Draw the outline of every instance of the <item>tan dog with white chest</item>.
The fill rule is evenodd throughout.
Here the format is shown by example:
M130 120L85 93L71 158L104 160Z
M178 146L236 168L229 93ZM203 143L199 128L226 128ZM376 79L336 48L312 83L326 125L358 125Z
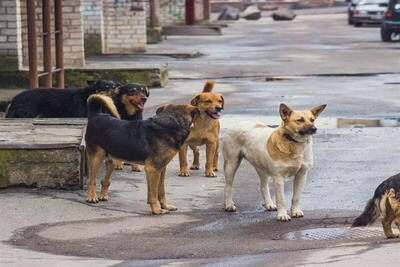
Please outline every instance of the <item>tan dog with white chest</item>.
M179 151L180 171L179 176L191 176L188 169L187 152L188 146L193 150L194 160L191 169L198 170L200 166L199 157L199 150L198 146L206 144L206 154L205 177L216 177L215 171L218 169L218 154L219 140L220 124L218 120L220 116L219 113L224 109L224 99L221 94L212 92L215 82L213 81L207 81L203 89L202 93L198 94L191 100L191 104L200 110L200 116L195 120L189 136Z
M284 179L291 176L294 176L293 194L291 212L292 217L303 217L304 215L300 207L300 198L306 179L309 170L312 166L313 162L312 145L312 139L311 135L315 133L317 129L314 125L314 121L325 108L327 105L321 105L306 111L295 111L286 105L281 103L280 108L280 115L282 119L281 127L273 128L257 123L249 123L241 124L234 128L228 130L224 138L222 152L224 157L225 191L225 211L237 211L232 196L232 186L235 174L243 158L247 159L253 166L256 170L260 178L260 189L263 201L263 206L269 211L278 210L277 219L280 221L289 221L291 218L287 212L284 193ZM268 183L271 176L275 190L276 206L271 198Z

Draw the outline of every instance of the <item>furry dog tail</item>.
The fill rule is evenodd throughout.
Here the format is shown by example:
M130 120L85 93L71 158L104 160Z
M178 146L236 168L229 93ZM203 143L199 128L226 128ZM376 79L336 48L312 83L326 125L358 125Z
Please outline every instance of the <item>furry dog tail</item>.
M210 92L212 91L215 84L215 81L211 80L208 80L205 84L202 92L204 93L205 92Z
M371 198L367 203L362 214L355 219L352 224L352 227L357 227L366 226L372 223L378 219L381 214L380 200L377 198Z
M107 113L111 115L116 118L120 119L120 115L111 97L99 94L94 94L89 97L87 102L88 110L88 116L89 118L94 116L100 113Z

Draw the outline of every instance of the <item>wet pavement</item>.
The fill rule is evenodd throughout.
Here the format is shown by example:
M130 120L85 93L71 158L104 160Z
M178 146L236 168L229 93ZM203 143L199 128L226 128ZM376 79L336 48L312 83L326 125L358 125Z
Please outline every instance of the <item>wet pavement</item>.
M338 118L349 120L359 119L376 120L384 126L393 126L393 121L398 121L400 105L400 76L397 72L400 68L400 61L394 59L400 43L380 43L378 28L354 28L347 26L345 14L298 16L294 22L274 23L268 17L256 22L239 21L230 25L221 37L172 37L153 49L195 50L204 53L200 58L182 60L160 57L143 57L107 58L110 64L138 64L138 60L151 60L170 64L172 80L166 89L153 89L145 110L145 117L151 116L157 107L165 103L188 103L195 93L200 91L206 78L214 78L218 81L215 90L224 94L226 103L224 114L221 120L222 132L240 120L252 120L270 124L279 124L278 111L279 103L284 102L297 109L304 109L324 103L329 104L317 125L320 129L314 139L314 167L311 172L302 198L305 217L286 223L276 222L275 212L265 212L261 206L258 178L253 168L245 161L238 171L234 187L234 198L238 208L236 213L223 212L223 174L219 170L217 179L203 177L204 168L192 172L192 177L178 177L178 162L175 158L167 170L167 198L180 209L170 215L152 216L146 203L146 185L143 173L131 173L127 165L124 171L115 172L110 191L110 201L97 204L85 204L85 191L64 191L15 188L0 191L0 241L0 265L21 266L49 265L66 266L157 266L161 265L256 266L310 266L323 264L330 266L366 266L375 260L385 265L387 253L398 253L398 241L387 241L378 225L352 233L348 226L354 216L358 215L375 188L381 181L398 172L400 164L399 141L400 127L364 127L358 123L347 128L337 128ZM335 238L298 238L302 236L321 236L327 233ZM292 185L290 181L286 187L286 198L290 199ZM205 163L203 147L201 153L201 165Z

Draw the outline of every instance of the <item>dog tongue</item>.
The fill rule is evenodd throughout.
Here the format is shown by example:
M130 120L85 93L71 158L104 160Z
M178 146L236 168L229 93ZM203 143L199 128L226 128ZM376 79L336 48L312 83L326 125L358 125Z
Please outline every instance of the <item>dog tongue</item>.
M211 114L211 117L214 119L219 119L220 118L220 114L216 113L212 113L214 114Z
M142 104L138 104L136 105L138 109L144 109L144 105Z

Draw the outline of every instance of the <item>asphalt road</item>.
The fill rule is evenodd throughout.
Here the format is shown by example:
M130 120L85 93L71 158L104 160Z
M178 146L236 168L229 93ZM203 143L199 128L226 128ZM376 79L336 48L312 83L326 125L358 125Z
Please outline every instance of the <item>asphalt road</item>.
M218 172L218 178L203 178L203 167L187 178L178 177L178 161L174 159L167 171L167 197L179 208L178 212L163 216L151 216L145 200L146 186L143 173L132 173L128 169L114 174L109 203L85 204L85 191L68 192L64 191L15 188L0 191L0 265L21 266L71 266L196 265L225 266L297 266L301 265L356 266L378 266L398 260L398 241L386 241L380 228L370 228L351 238L335 238L328 240L293 240L285 238L289 232L310 229L335 227L346 231L350 221L359 213L377 185L387 177L398 172L400 127L362 128L336 128L336 118L367 118L382 119L399 118L400 100L400 61L396 58L400 43L380 43L378 27L356 28L347 26L345 14L299 15L294 22L274 22L267 17L255 22L241 21L230 24L222 36L204 37L170 37L162 43L151 47L153 51L199 51L205 55L194 59L175 59L163 57L108 57L108 64L136 64L141 61L167 62L171 69L171 81L166 89L153 89L144 115L151 116L157 107L165 103L188 103L193 95L201 89L206 78L217 79L217 90L225 95L226 107L221 121L222 133L239 120L252 120L272 124L279 123L278 103L285 102L297 109L305 109L323 103L329 104L318 121L319 130L314 140L314 153L315 165L310 174L302 199L305 217L286 223L276 222L275 212L264 212L260 203L259 182L255 172L249 164L243 163L237 174L234 197L239 210L234 214L223 212L223 172ZM290 179L286 190L287 200L292 192ZM204 148L201 152L202 165L204 161Z

